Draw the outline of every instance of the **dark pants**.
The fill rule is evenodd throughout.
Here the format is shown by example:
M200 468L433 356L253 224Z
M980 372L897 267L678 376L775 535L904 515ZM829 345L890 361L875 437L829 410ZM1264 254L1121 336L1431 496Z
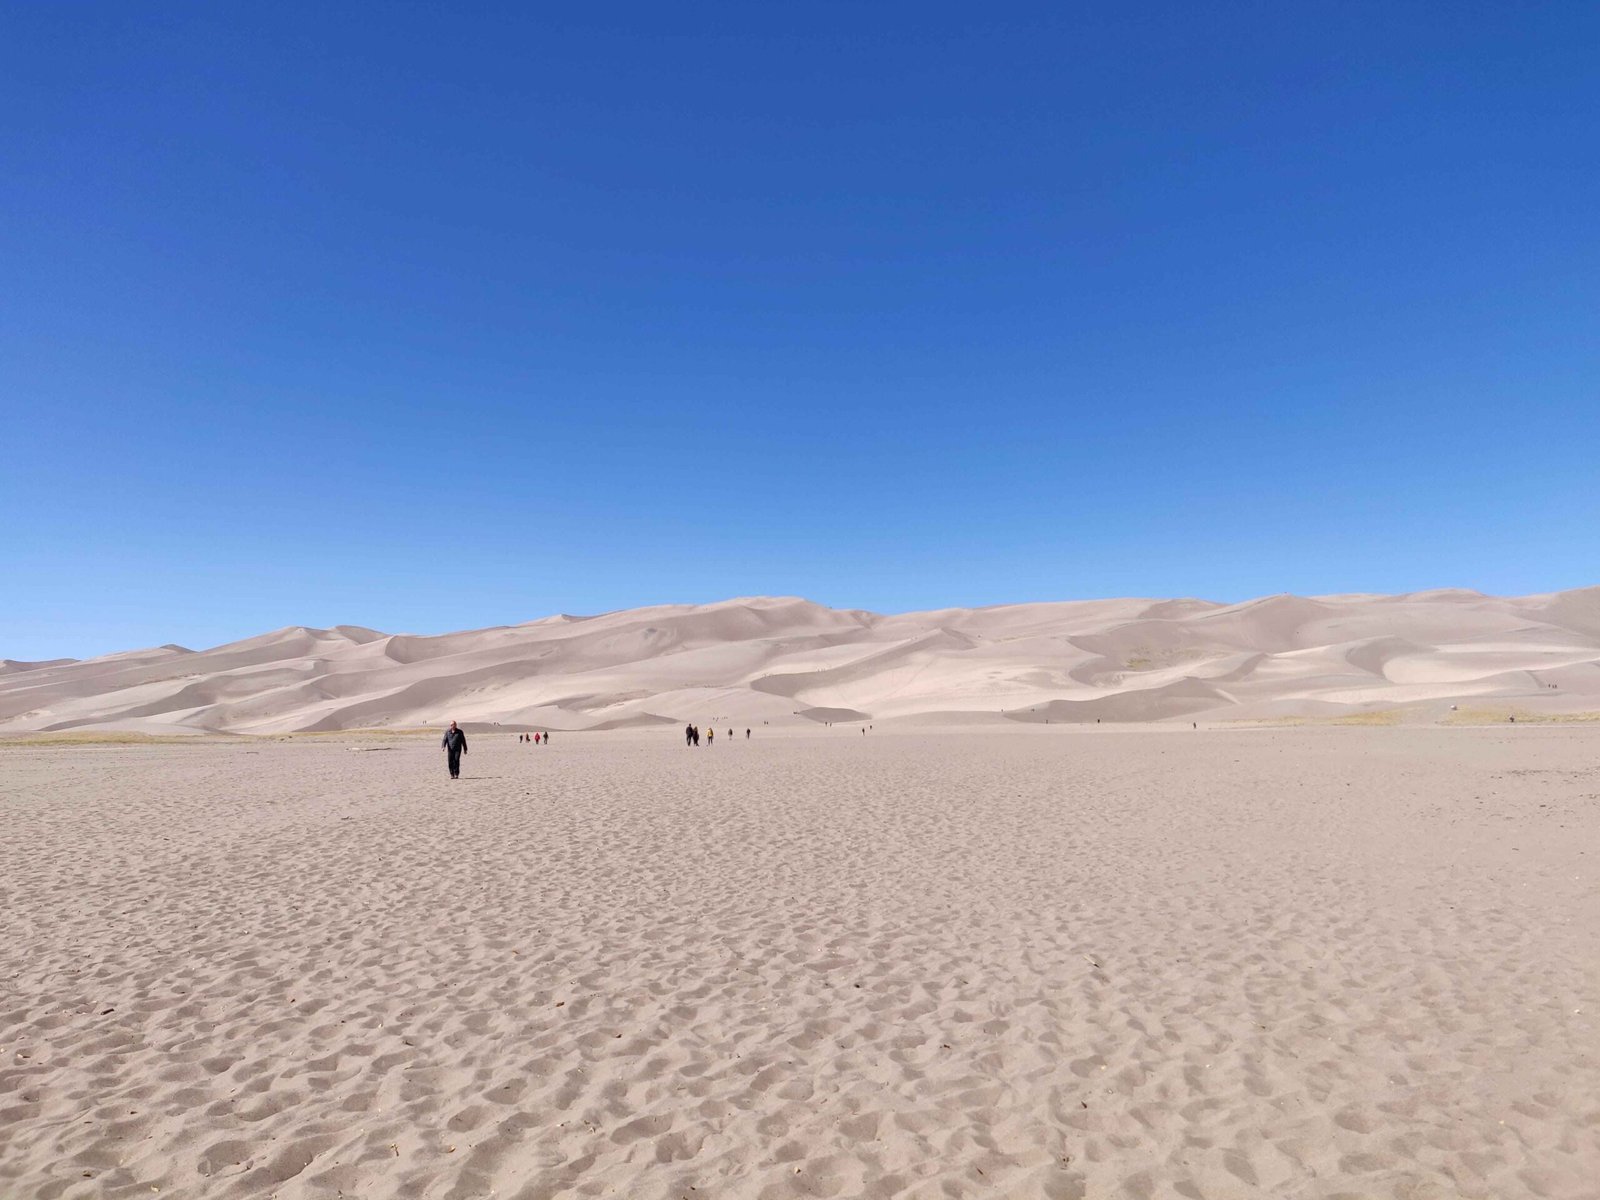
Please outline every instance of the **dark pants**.
M460 773L460 762L461 756L459 751L447 751L449 773L451 778L458 778Z

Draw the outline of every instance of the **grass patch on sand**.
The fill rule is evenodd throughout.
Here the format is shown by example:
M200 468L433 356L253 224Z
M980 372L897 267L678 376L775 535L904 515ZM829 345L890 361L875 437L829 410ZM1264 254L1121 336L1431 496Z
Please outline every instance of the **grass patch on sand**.
M1508 705L1504 706L1482 706L1458 709L1447 714L1444 718L1444 723L1454 725L1479 725L1512 723L1523 724L1575 724L1600 722L1600 712L1536 712Z
M1352 713L1326 718L1324 723L1345 726L1392 726L1402 724L1403 714L1399 709L1386 709Z
M8 735L0 735L0 748L15 747L122 745L204 745L250 740L240 735L201 733L191 734L148 734L129 731L79 731L66 730Z
M373 739L391 737L408 737L432 733L436 735L440 734L444 727L368 727L334 730L296 731L259 735L262 739L283 741L288 740L321 740L345 738Z
M1274 717L1225 719L1220 723L1245 727L1290 728L1329 726L1384 727L1404 724L1405 712L1399 709L1386 709L1339 714L1309 715L1289 715Z
M1204 654L1192 648L1173 648L1161 650L1141 646L1132 648L1124 659L1121 671L1142 672L1169 668L1204 658Z
M139 746L174 745L196 746L295 741L359 740L365 741L414 737L429 734L438 735L440 730L426 727L390 728L374 727L342 730L292 732L264 734L223 733L199 731L193 734L154 734L131 731L77 730L0 734L0 747Z

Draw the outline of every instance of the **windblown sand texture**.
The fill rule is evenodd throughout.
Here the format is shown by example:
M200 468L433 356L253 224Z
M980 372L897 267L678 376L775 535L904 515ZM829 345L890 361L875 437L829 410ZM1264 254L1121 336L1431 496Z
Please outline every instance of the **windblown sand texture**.
M665 606L430 637L387 635L359 627L292 628L200 652L172 645L78 662L0 663L0 732L80 730L274 732L434 725L443 720L569 730L680 723L712 714L739 722L919 718L1070 722L1327 717L1385 708L1437 720L1455 703L1536 714L1600 711L1600 588L1502 599L1460 590L1395 596L1274 596L1234 606L1191 600L1130 599L945 610L892 616L830 609L798 599L755 598L702 606Z
M772 1200L807 1197L1509 1200L1600 1195L1600 892L1600 731L1578 727L1105 731L1043 726L877 731L809 726L689 751L674 731L572 734L535 749L507 734L474 736L461 783L448 782L435 737L0 750L0 1196L42 1200L103 1197L464 1200L468 1197Z

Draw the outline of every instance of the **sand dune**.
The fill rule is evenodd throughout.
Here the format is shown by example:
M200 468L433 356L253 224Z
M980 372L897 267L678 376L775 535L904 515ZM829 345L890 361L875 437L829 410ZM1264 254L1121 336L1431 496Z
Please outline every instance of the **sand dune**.
M1599 587L1513 599L1447 589L1402 595L1270 596L1231 606L1191 599L1132 599L1028 604L890 615L828 608L796 598L746 598L708 605L668 605L435 636L388 635L358 626L292 627L199 652L172 645L80 661L0 662L0 731L111 730L268 733L438 724L443 719L570 729L611 728L709 718L737 723L990 714L1018 721L1127 721L1319 716L1391 707L1434 718L1458 700L1554 714L1600 708L1600 591Z

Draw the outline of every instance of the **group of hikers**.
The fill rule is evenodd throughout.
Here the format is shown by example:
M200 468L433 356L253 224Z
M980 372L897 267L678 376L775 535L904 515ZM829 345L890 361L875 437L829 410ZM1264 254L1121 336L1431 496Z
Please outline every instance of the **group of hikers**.
M700 746L701 732L698 726L690 724L685 726L685 739L687 747L695 747ZM715 728L706 731L705 737L707 746L714 744L715 734ZM727 739L733 739L735 735L734 729L730 728L726 732ZM751 729L747 728L745 734L747 741L751 736Z
M443 735L441 746L447 757L449 776L452 780L460 778L460 757L468 751L467 737L454 720ZM549 745L551 738L549 731L528 733L519 733L518 739L519 744ZM697 725L689 724L685 729L686 746L695 747L700 746L701 730ZM707 746L714 744L716 730L712 728L704 732ZM726 741L735 738L735 730L731 727L726 730ZM746 728L744 732L747 740L752 736L752 729Z
M442 737L441 748L447 756L449 776L452 780L460 778L460 761L463 754L468 752L468 744L465 732L459 728L457 722L452 721ZM547 730L543 732L523 733L518 735L519 744L550 744L551 736Z

